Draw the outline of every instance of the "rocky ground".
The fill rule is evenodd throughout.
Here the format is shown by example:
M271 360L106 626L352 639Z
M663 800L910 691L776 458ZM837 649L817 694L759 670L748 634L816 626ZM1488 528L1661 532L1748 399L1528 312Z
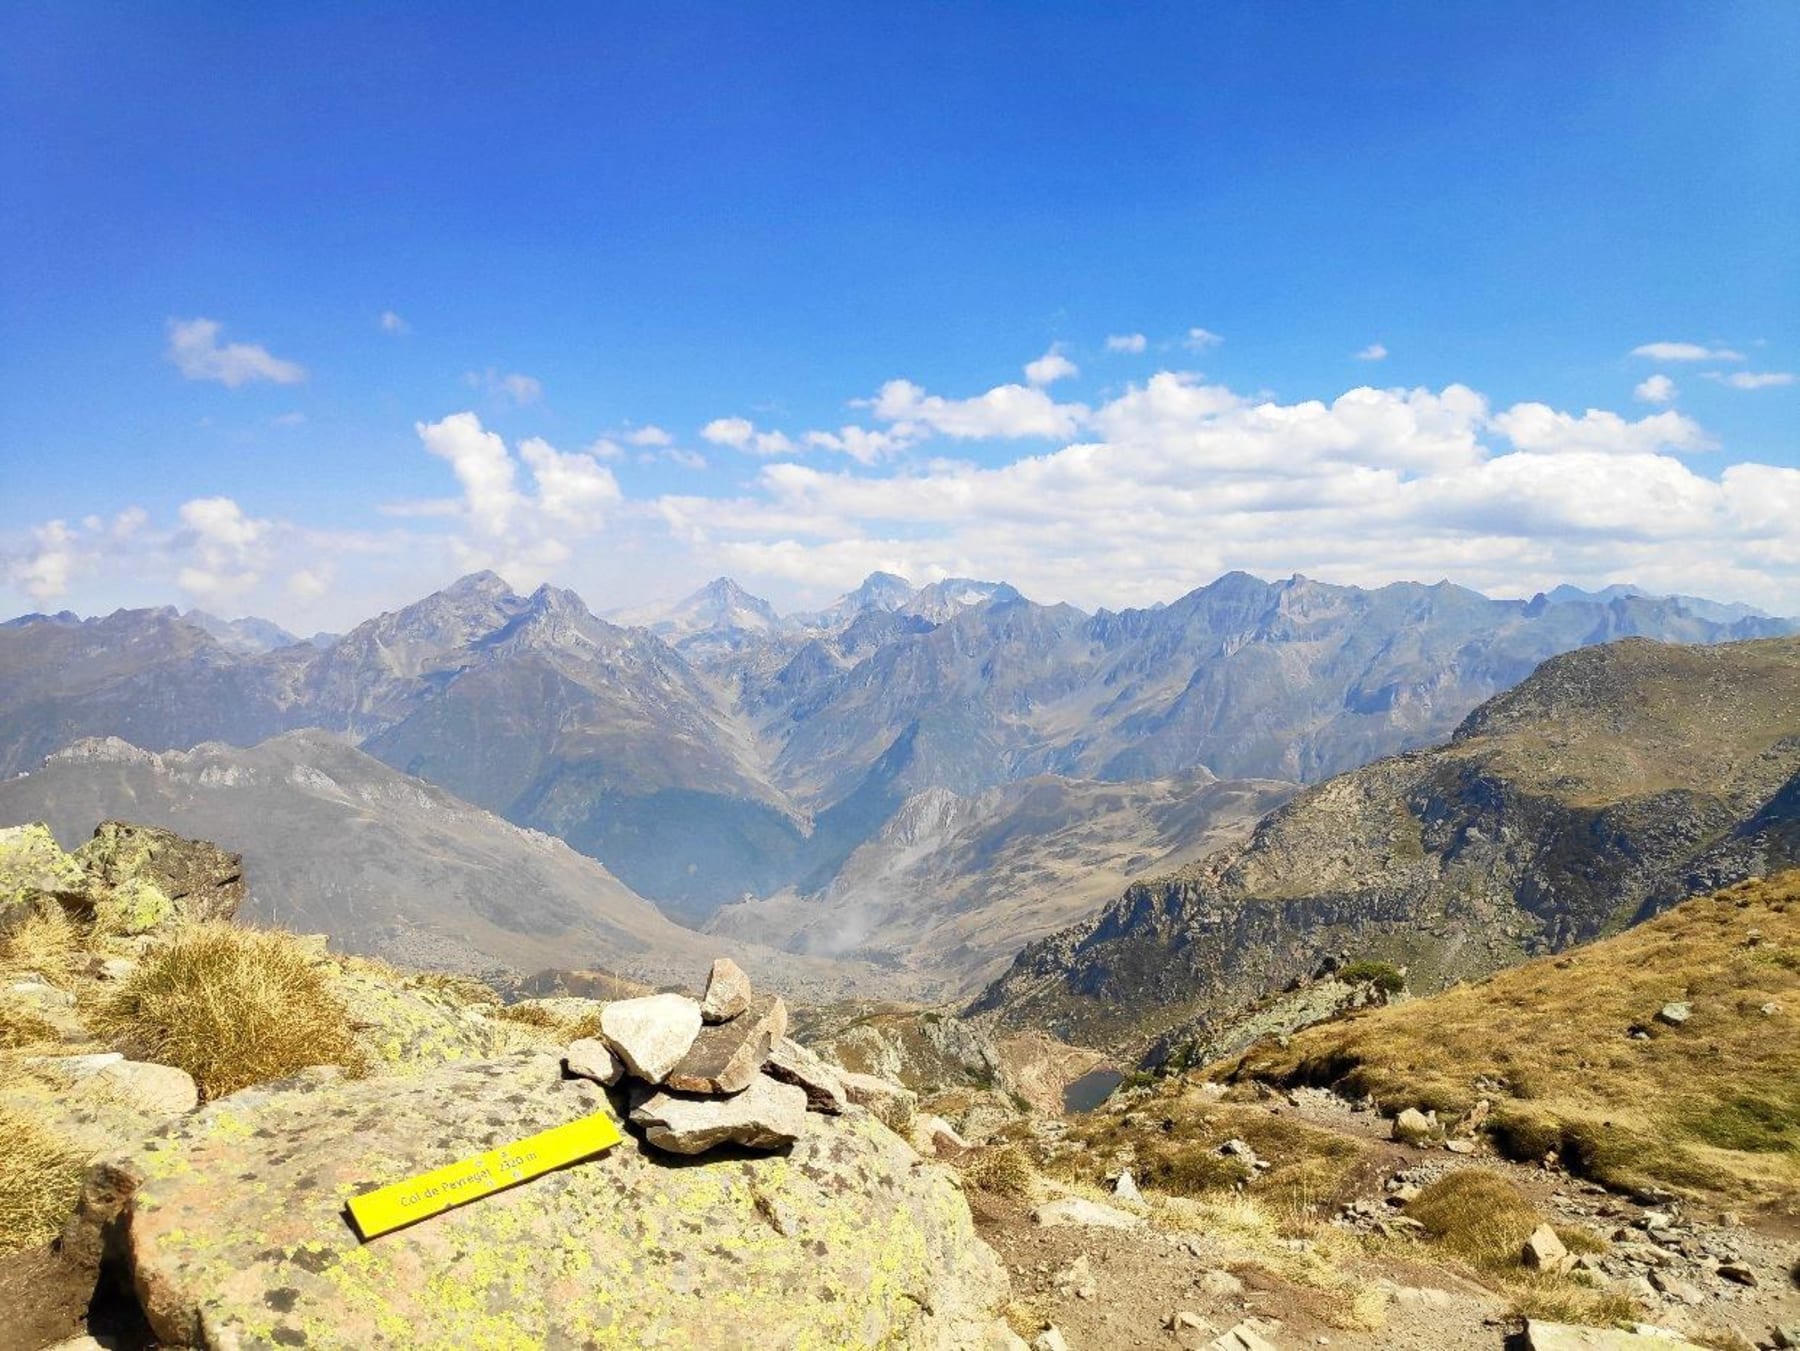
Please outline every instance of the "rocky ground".
M1000 1254L1014 1285L1013 1326L1030 1340L1053 1327L1069 1348L1301 1346L1428 1349L1509 1345L1525 1327L1518 1302L1421 1240L1405 1220L1405 1198L1443 1175L1470 1168L1490 1169L1514 1183L1555 1226L1589 1230L1606 1241L1606 1252L1580 1258L1582 1284L1621 1292L1637 1305L1636 1318L1680 1341L1711 1347L1781 1346L1800 1327L1800 1223L1778 1214L1740 1215L1672 1200L1632 1200L1550 1168L1512 1164L1468 1143L1415 1145L1392 1140L1393 1122L1323 1090L1297 1090L1253 1108L1341 1134L1362 1147L1357 1163L1312 1223L1273 1220L1256 1206L1224 1198L1193 1202L1146 1192L1144 1201L1043 1180L1025 1197L973 1191L977 1230ZM1119 1094L1102 1113L1155 1109L1153 1091ZM1064 1122L1040 1121L1035 1134L1052 1139L1066 1131ZM1042 1198L1059 1193L1078 1200L1060 1209ZM1557 1345L1540 1327L1532 1344Z

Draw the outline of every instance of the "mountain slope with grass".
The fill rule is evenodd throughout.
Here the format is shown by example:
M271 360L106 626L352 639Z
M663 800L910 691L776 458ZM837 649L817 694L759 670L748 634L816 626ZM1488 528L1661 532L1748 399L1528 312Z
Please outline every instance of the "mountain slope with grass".
M1199 1035L1228 1024L1253 1003L1340 960L1372 959L1406 968L1414 991L1427 991L1615 932L1679 901L1697 874L1712 885L1766 872L1789 856L1800 767L1800 639L1784 638L1707 647L1674 646L1630 639L1549 660L1526 682L1475 711L1444 746L1379 761L1309 789L1263 820L1249 839L1165 880L1135 884L1099 916L1026 948L974 1007L1012 1025L1038 1026L1075 1041L1130 1049L1183 1024Z
M1622 934L1437 994L1358 1012L1255 1047L1211 1072L1227 1081L1330 1087L1353 1097L1372 1097L1384 1110L1431 1109L1448 1121L1489 1103L1484 1130L1511 1157L1533 1161L1553 1152L1571 1169L1627 1191L1662 1187L1780 1206L1800 1216L1800 869L1693 898Z

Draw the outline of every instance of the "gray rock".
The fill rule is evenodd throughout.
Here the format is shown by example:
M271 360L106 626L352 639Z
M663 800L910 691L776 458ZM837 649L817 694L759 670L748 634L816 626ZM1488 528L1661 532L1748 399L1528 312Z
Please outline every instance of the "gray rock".
M1661 1007L1656 1016L1656 1020L1667 1025L1679 1027L1690 1019L1692 1015L1691 1006L1685 1002L1670 1002Z
M181 1114L195 1110L199 1101L198 1087L191 1075L176 1067L122 1059L96 1068L93 1078L96 1083L127 1098L147 1112L160 1116Z
M1660 1268L1651 1270L1648 1280L1655 1289L1669 1298L1688 1305L1697 1305L1703 1301L1703 1295L1696 1287L1665 1270Z
M748 975L730 958L718 958L712 964L701 1008L703 1018L709 1023L718 1023L730 1020L749 1009L754 995Z
M651 1094L633 1108L629 1119L644 1129L646 1141L660 1149L677 1154L699 1154L720 1144L733 1143L756 1149L777 1149L792 1143L805 1127L806 1105L805 1091L758 1073L744 1090L727 1097L689 1097L664 1091Z
M676 994L660 994L608 1003L601 1014L601 1035L635 1075L649 1084L660 1084L688 1052L703 1025L699 1007L692 999Z
M1030 1345L1009 1327L1004 1321L997 1319L983 1329L979 1341L975 1344L974 1351L1030 1351Z
M1114 1181L1112 1188L1113 1194L1122 1201L1142 1203L1143 1197L1130 1171L1124 1169Z
M1563 1273L1572 1267L1574 1260L1551 1226L1547 1224L1540 1224L1528 1237L1523 1247L1522 1260L1527 1268L1552 1273Z
M756 998L748 1009L727 1021L705 1024L680 1062L668 1073L664 1082L672 1090L691 1093L734 1094L745 1090L767 1062L773 1043L785 1035L788 1019L785 1003L777 996L767 995Z
M1211 1269L1203 1272L1194 1279L1194 1286L1201 1293L1213 1300L1222 1301L1242 1297L1245 1288L1242 1280L1233 1274L1222 1269Z
M394 1351L409 1347L641 1345L723 1351L730 1347L863 1346L877 1327L900 1346L963 1346L1006 1299L1005 1276L975 1231L955 1180L865 1118L803 1115L805 1130L788 1154L672 1161L633 1141L370 1242L361 1242L341 1213L346 1198L609 1108L602 1088L562 1076L556 1057L536 1053L434 1068L402 1081L379 1078L273 1084L244 1090L175 1121L154 1141L91 1171L75 1240L85 1233L116 1263L164 1344L259 1347L303 1344ZM772 1231L776 1215L787 1215L793 1239Z
M1427 1143L1436 1135L1437 1125L1432 1117L1413 1108L1406 1108L1395 1116L1390 1137L1399 1142L1417 1145Z
M1523 1342L1526 1351L1701 1351L1697 1346L1678 1335L1663 1329L1639 1323L1634 1330L1558 1324L1528 1318Z
M1752 1288L1759 1286L1759 1281L1753 1269L1741 1263L1730 1262L1719 1264L1718 1275L1724 1279L1733 1283Z
M1054 1325L1049 1325L1031 1342L1031 1351L1069 1351L1069 1346L1062 1332Z
M777 1080L798 1085L806 1092L809 1109L828 1114L839 1114L850 1104L840 1073L807 1048L785 1037L774 1042L764 1069Z
M1274 1345L1263 1336L1264 1325L1255 1320L1247 1320L1234 1326L1206 1345L1205 1351L1276 1351Z
M929 1114L922 1114L915 1117L911 1133L911 1140L915 1149L925 1156L943 1159L956 1159L967 1153L972 1146L943 1118Z
M845 1093L851 1103L866 1108L891 1129L904 1137L910 1132L911 1122L917 1107L917 1095L910 1090L874 1075L846 1072L840 1076Z
M563 1069L568 1075L586 1079L607 1086L617 1084L625 1071L625 1064L605 1041L592 1038L580 1038L570 1043L563 1059Z
M88 874L114 889L146 883L173 902L180 917L191 920L227 920L234 916L246 894L241 856L227 852L208 842L188 839L160 827L107 820L97 827L92 838L73 854Z
M1109 1228L1135 1228L1144 1224L1140 1218L1122 1210L1078 1197L1063 1197L1036 1207L1032 1212L1033 1222L1046 1227L1071 1226Z

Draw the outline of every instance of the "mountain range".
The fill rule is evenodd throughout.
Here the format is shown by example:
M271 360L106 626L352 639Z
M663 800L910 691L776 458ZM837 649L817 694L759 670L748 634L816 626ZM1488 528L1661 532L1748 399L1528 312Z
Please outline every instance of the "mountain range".
M675 606L609 623L571 592L546 585L522 597L492 573L479 573L337 637L290 643L272 626L162 609L20 618L0 627L0 775L18 774L81 738L115 736L153 753L211 742L246 748L303 728L324 728L389 766L516 824L560 837L681 924L732 930L760 912L779 941L815 953L859 952L954 984L1004 958L1005 920L1037 914L1020 938L1050 931L1102 897L1068 880L1090 864L1109 890L1137 867L1174 867L1288 790L1446 736L1471 710L1558 652L1628 636L1702 644L1792 631L1789 621L1638 594L1495 600L1447 583L1360 588L1229 574L1162 607L1099 613L1033 603L1007 584L951 579L923 587L880 573L824 610L786 617L724 578ZM1027 865L1027 839L1066 851L1066 867ZM962 913L990 916L941 933L929 916ZM1115 811L1116 841L1080 822Z
M1137 1050L1174 1032L1201 1041L1255 1004L1346 961L1378 961L1400 968L1420 993L1620 931L1693 894L1800 863L1800 637L1705 647L1627 640L1554 657L1523 683L1477 708L1440 747L1387 757L1307 789L1262 820L1248 838L1164 879L1136 883L1098 914L1025 948L971 1009L1006 1024L1047 1028L1081 1042Z

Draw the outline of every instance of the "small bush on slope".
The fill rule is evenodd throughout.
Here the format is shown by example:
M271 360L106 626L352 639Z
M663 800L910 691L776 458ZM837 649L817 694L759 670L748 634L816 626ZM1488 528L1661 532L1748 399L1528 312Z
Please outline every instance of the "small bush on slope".
M65 1147L28 1116L0 1106L0 1140L6 1143L0 1151L0 1255L36 1248L52 1238L76 1202L87 1160L84 1156Z
M981 1148L971 1153L960 1165L960 1171L967 1182L983 1191L1020 1198L1029 1198L1036 1173L1028 1154L1017 1144L1005 1143Z
M1800 973L1787 958L1800 952L1800 870L1693 899L1619 936L1525 964L1471 985L1307 1029L1282 1047L1268 1041L1210 1072L1218 1077L1333 1086L1354 1094L1371 1094L1389 1112L1414 1105L1459 1113L1486 1096L1495 1107L1490 1129L1504 1151L1529 1160L1554 1149L1572 1169L1625 1188L1654 1183L1800 1207ZM1689 1003L1692 1016L1678 1027L1656 1021L1659 1009L1676 1001Z
M288 933L237 928L221 923L193 925L153 952L96 1015L102 1032L134 1056L183 1068L194 1077L204 1098L210 1099L314 1065L333 1064L357 1069L361 1060L344 1004L333 994L307 949Z

